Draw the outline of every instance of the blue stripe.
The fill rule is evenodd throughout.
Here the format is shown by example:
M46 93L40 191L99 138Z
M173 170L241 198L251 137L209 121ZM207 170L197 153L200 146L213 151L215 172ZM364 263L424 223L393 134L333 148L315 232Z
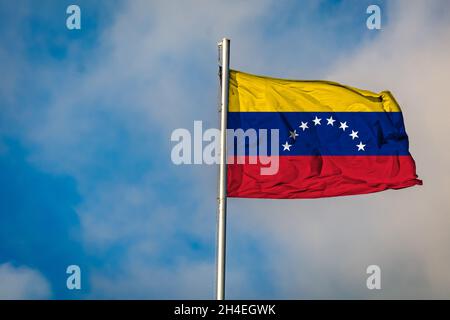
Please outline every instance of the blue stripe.
M235 129L279 129L280 155L409 155L408 146L408 140L401 112L283 112L228 112L228 129ZM291 145L290 151L285 150L281 145L287 142ZM327 118L332 117L335 121L333 126L327 124ZM294 129L298 135L295 140L289 136ZM357 146L360 142L365 145L365 151L359 150ZM315 125L313 120L317 116L321 121L321 125ZM303 122L307 123L308 129L303 130L299 127ZM340 129L341 122L348 125L347 130ZM351 138L352 130L358 133L358 138ZM229 150L229 154L238 154L237 148ZM247 147L244 155L250 155ZM248 148L248 141L245 142Z

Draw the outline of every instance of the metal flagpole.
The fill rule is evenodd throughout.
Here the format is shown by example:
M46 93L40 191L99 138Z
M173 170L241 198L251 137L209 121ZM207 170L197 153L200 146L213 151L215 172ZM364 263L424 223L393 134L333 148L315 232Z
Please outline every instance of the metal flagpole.
M227 161L226 140L227 136L226 132L227 126L228 97L229 91L229 63L230 43L229 39L223 38L219 45L219 49L221 53L221 92L220 119L221 134L220 139L220 154L219 175L218 198L217 234L217 248L216 271L216 300L224 300L225 294L225 286L226 232L226 209L227 197L226 193L227 181Z

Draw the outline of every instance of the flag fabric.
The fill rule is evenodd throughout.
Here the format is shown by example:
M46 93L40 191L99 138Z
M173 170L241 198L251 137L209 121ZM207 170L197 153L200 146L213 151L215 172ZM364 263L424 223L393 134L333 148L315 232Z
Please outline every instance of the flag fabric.
M278 79L253 75L237 71L230 70L229 103L227 123L227 129L256 129L279 130L279 169L274 175L261 175L261 168L265 165L257 161L250 161L255 155L250 152L248 142L244 151L228 149L229 159L227 167L227 197L286 199L291 198L314 198L361 194L376 192L388 189L400 189L423 183L416 176L415 162L409 152L409 144L400 107L390 92L384 91L378 94L328 81L302 81ZM262 142L258 140L258 148ZM236 161L239 157L241 162Z

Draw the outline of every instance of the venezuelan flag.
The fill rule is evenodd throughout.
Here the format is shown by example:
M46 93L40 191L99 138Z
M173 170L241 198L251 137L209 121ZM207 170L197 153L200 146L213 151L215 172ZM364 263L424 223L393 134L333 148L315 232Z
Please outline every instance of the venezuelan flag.
M229 93L229 104L227 124L228 129L262 129L279 129L279 169L275 175L262 175L260 170L263 164L250 160L254 155L249 153L249 147L243 151L229 150L233 159L244 158L241 162L233 161L227 165L227 197L262 198L316 198L370 193L384 190L404 188L423 183L417 179L415 163L408 149L408 140L400 107L390 92L384 91L379 94L327 81L302 81L278 79L253 75L233 70L230 72Z

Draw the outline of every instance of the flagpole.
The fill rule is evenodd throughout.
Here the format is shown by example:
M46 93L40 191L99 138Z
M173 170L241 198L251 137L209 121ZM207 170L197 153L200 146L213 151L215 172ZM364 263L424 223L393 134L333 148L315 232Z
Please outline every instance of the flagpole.
M227 161L226 140L227 136L226 132L227 126L228 97L229 91L229 69L230 39L223 38L219 45L219 49L221 53L221 89L220 120L221 133L220 140L220 156L219 173L218 200L217 227L217 247L216 270L216 300L224 300L225 296L225 269L226 265L225 261L226 257L226 211L227 197L226 193L227 181Z

